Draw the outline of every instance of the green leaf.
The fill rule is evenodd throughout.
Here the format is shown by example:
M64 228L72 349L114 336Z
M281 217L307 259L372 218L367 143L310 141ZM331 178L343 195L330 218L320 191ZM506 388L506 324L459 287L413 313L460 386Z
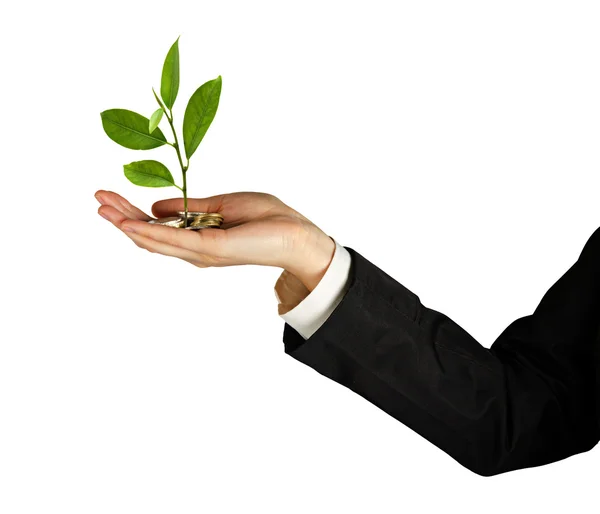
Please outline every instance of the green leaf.
M129 149L144 150L155 148L166 144L166 138L162 132L158 127L151 135L149 129L149 119L132 111L121 109L112 109L101 112L102 124L105 132L115 142Z
M198 88L191 97L185 110L183 125L183 133L186 155L188 159L193 155L203 138L214 118L218 107L221 92L222 80L220 74L217 78L207 82Z
M172 108L178 93L180 76L179 54L178 43L179 37L171 47L164 61L161 80L161 96L168 110Z
M177 187L171 174L165 165L155 160L146 160L133 162L124 166L124 175L133 183L140 186L151 187L160 187L175 186Z
M163 115L164 110L163 112L162 108L158 108L151 116L149 122L149 132L152 133L157 127Z

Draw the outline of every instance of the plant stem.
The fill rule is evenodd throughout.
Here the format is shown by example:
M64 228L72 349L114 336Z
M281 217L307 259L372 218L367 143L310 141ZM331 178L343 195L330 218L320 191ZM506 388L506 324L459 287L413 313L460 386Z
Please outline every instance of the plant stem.
M171 110L166 108L153 90L156 99L165 114L172 131L174 138L174 144L169 144L175 148L182 172L183 178L183 188L179 188L182 190L184 198L184 227L187 227L188 218L187 197L187 190L186 173L189 166L189 158L186 165L184 166L176 131L173 122L173 115Z
M174 145L181 168L183 177L183 187L182 189L184 197L184 227L187 227L188 216L187 201L187 189L186 174L189 164L189 160L187 164L188 165L184 165L176 132L173 123L173 116L171 111L169 109L169 113L165 112L168 121L174 136Z
M184 204L185 218L185 222L184 227L187 227L187 215L188 211L187 206L187 193L186 174L186 170L183 170L183 186L182 190L184 195Z

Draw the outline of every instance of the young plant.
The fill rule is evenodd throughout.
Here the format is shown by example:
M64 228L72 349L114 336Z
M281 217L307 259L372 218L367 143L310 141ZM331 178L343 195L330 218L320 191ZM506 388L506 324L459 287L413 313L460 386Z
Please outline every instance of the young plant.
M160 97L152 90L159 107L149 118L129 110L121 109L110 109L101 113L103 128L109 138L124 147L136 150L148 150L167 144L175 149L182 173L183 187L176 185L170 170L163 164L155 160L143 160L124 165L124 173L127 179L136 185L148 187L162 187L175 186L183 192L185 217L185 228L188 222L187 193L187 182L186 177L190 159L199 146L214 118L218 107L221 92L222 80L220 75L216 78L205 83L194 92L187 105L183 121L183 138L186 162L183 162L182 151L175 128L172 109L178 93L180 77L178 38L171 47L164 61L161 80ZM158 126L164 114L171 129L174 141L170 143Z

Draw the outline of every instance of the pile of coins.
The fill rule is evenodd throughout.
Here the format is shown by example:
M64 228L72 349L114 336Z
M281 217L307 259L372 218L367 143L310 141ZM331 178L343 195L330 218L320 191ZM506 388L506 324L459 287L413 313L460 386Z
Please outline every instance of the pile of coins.
M185 227L185 211L178 211L176 216L154 219L148 221L148 223L174 227L177 228L184 228L190 230L199 230L205 228L220 228L224 218L220 213L209 213L188 211L187 216L189 226Z

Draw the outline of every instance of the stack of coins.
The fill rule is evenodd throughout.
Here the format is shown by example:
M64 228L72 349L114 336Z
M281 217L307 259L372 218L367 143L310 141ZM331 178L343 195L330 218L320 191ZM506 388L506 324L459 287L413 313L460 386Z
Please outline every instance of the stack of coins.
M189 211L187 212L188 226L184 228L185 213L184 211L177 211L178 216L174 216L149 220L148 223L174 227L177 228L183 228L190 230L199 230L205 228L220 228L224 218L220 213L209 213Z

